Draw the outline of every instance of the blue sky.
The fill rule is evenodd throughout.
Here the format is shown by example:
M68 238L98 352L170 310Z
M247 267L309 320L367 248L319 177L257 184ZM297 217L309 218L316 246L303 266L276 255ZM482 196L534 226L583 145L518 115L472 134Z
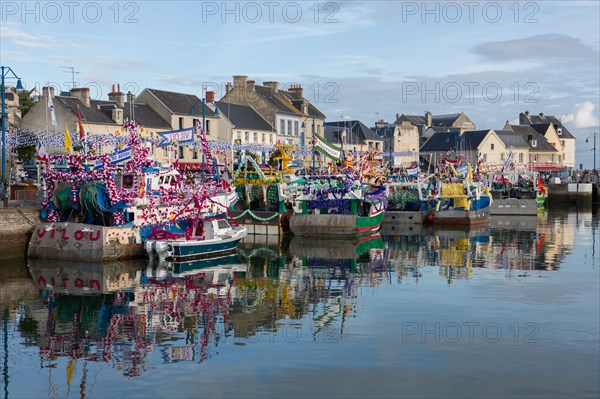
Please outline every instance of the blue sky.
M2 65L11 66L29 89L48 81L61 90L69 90L71 78L63 66L74 66L78 85L91 87L92 96L105 99L112 83L137 93L146 87L200 94L205 86L222 91L235 74L245 74L259 83L275 79L284 86L301 82L305 96L327 115L328 120L359 119L371 126L378 117L391 122L397 113L422 114L428 110L435 114L464 112L481 128L501 129L506 120L517 122L519 112L527 111L560 116L577 139L577 162L592 167L592 145L584 140L590 133L599 131L600 76L600 7L598 1L568 2L542 1L456 1L358 1L308 2L280 1L232 2L211 1L39 2L3 1L0 6L0 53Z

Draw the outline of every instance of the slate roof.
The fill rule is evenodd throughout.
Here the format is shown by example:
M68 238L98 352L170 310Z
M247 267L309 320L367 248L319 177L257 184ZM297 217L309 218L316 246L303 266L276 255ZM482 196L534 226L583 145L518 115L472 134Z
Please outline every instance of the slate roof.
M529 148L530 146L524 137L520 133L512 131L499 130L495 130L495 132L499 137L507 148L513 147L514 148Z
M295 98L291 92L285 91L280 90L283 95L285 95L292 104L298 111L302 113L302 104L303 100ZM308 115L315 115L315 117L322 119L326 118L324 114L319 111L313 104L306 100L308 104Z
M425 152L434 151L447 151L454 148L455 138L459 134L456 132L436 132L424 143L420 150Z
M54 97L55 103L59 103L74 115L77 116L77 106L79 105L84 123L112 125L118 126L112 119L112 109L118 108L116 103L111 101L95 100L90 100L90 107L86 107L78 98L72 97ZM142 127L147 128L171 129L171 125L163 119L147 104L134 102L134 109L135 119ZM123 110L123 119L132 119L130 113L131 108L129 103L125 103Z
M265 120L255 111L250 106L239 105L222 102L215 102L216 105L221 113L231 121L236 128L269 131L273 131L275 130L271 124Z
M347 138L347 143L358 144L359 142L363 143L368 140L371 141L382 141L382 138L361 122L357 120L351 121L341 121L325 122L324 125L326 127L339 128L349 128L349 135Z
M54 97L54 104L58 103L75 115L77 115L77 107L79 104L84 122L96 124L100 124L117 125L108 114L100 109L99 106L102 105L111 104L116 105L116 104L108 101L90 100L90 107L85 106L78 98L58 96L59 97Z
M287 98L284 94L279 93L277 94L273 94L270 87L265 86L255 85L255 91L266 100L275 106L277 112L292 115L298 116L302 116L303 114L295 108L291 102Z
M490 133L490 129L486 130L470 131L465 131L459 138L459 148L467 150L476 150L484 139Z
M140 124L144 128L156 128L169 130L173 128L170 123L165 120L147 104L133 102L135 121ZM124 105L123 111L124 118L131 120L132 116L130 113L131 107L131 103L125 102Z
M190 108L195 104L194 111L194 115L202 115L203 107L202 101L195 95L154 89L146 88L147 91L161 102L169 110L174 114L189 115ZM205 116L210 117L214 117L214 112L209 107L205 107Z
M529 152L558 152L545 138L544 136L539 133L529 125L510 125L510 127L513 131L518 133L522 135L523 139L529 143ZM537 141L536 147L531 146L531 144L528 139L529 136Z
M432 115L432 127L451 127L461 115L460 113L458 114L434 115ZM416 125L426 125L425 115L408 115L402 114L407 119L412 123Z
M548 115L539 115L520 113L520 121L525 123L529 125L533 125L549 123L553 124L555 129L562 128L562 133L560 137L568 139L574 139L574 137L569 131L556 116Z

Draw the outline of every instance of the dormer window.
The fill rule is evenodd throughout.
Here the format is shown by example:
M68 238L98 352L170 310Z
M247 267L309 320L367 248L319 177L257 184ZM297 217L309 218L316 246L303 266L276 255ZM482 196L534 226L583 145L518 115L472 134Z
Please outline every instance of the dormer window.
M560 135L562 135L562 128L558 128L557 130L557 134Z
M531 142L531 146L533 147L537 147L537 139L532 139Z

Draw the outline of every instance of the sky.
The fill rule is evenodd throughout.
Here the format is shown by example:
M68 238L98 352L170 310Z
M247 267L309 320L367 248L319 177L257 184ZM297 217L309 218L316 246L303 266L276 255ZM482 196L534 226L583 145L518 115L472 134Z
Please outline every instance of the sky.
M326 115L328 121L358 119L371 127L378 118L392 122L397 114L444 114L464 112L481 129L501 129L507 121L517 124L520 111L559 116L577 139L576 163L592 168L594 133L600 132L600 2L596 1L268 1L65 1L45 2L1 1L0 6L0 57L2 65L11 67L28 89L50 82L58 91L72 88L72 77L68 67L74 67L76 86L90 87L92 97L105 100L112 84L119 83L122 91L138 93L146 87L202 95L205 90L215 90L219 99L234 75L245 75L259 83L276 80L283 88L299 83L304 87L304 96ZM597 162L600 166L600 136L597 136Z

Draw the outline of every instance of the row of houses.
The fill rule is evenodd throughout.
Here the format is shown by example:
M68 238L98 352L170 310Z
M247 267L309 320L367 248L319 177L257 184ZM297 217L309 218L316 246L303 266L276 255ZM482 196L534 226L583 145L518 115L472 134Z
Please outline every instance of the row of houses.
M49 129L48 96L52 97L56 119L56 128L50 125L50 130L62 131L65 125L74 131L78 121L78 112L82 113L86 134L117 135L124 121L134 120L148 130L156 133L189 128L202 121L208 139L239 144L252 144L268 147L280 142L300 147L311 147L315 133L336 145L352 150L376 150L384 162L391 162L393 167L406 166L420 161L432 162L443 157L456 157L460 152L472 163L482 159L485 163L502 164L511 152L515 163L542 170L555 171L574 168L575 164L575 139L557 117L542 115L530 115L527 111L519 115L519 124L506 123L501 129L477 130L475 123L464 114L434 115L430 112L420 115L397 114L394 122L390 123L380 120L370 127L358 120L326 121L326 116L313 104L304 97L302 85L294 84L285 88L275 81L265 81L261 86L244 75L236 75L226 86L226 93L216 102L212 91L207 91L203 99L191 94L146 88L138 96L120 91L119 85L113 86L106 100L91 99L89 88L75 88L57 95L51 87L44 87L41 94L35 93L39 101L22 117L14 112L7 119L10 124L24 130L43 132ZM160 162L166 162L176 157L181 165L194 169L202 162L196 149L182 145L155 149L155 158ZM15 91L6 107L18 110L18 97ZM62 152L62 148L48 148L47 152ZM113 149L99 147L97 152L107 152ZM235 153L221 154L231 160ZM305 166L310 165L310 160L304 158Z

